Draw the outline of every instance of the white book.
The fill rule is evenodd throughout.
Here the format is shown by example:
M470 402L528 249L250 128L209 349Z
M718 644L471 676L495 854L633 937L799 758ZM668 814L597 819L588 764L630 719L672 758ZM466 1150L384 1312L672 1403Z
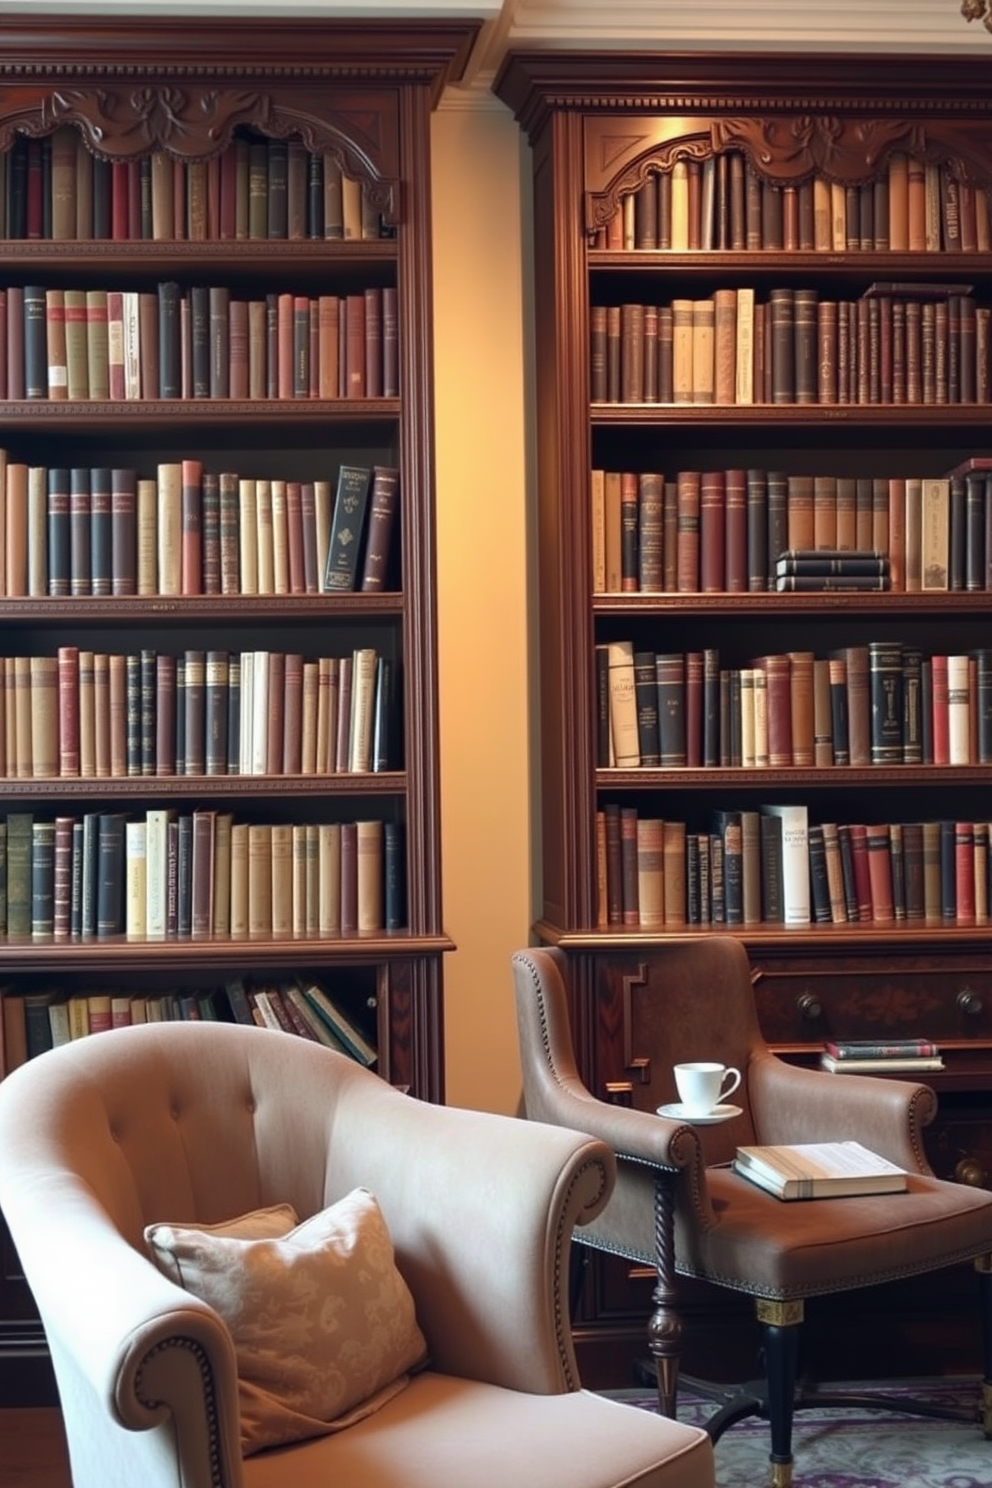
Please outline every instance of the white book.
M637 714L633 654L633 643L629 641L609 642L608 663L608 682L612 762L619 768L635 768L640 766L640 749Z
M277 479L271 482L271 502L273 565L273 593L278 594L286 594L290 593L288 547L288 513L285 480Z
M178 462L162 462L157 469L158 505L157 540L158 560L158 592L163 595L179 595L182 591L182 465Z
M175 811L168 808L155 808L147 810L145 819L146 833L145 851L146 859L146 938L164 938L166 933L167 915L168 843L168 824L177 817Z
M137 291L125 291L122 296L124 393L126 400L140 400L142 394L140 372L139 296Z
M258 545L256 480L239 477L239 525L240 593L247 595L258 594Z
M352 659L352 700L349 745L349 772L365 772L371 769L372 731L374 711L377 652L371 648L360 648L354 651Z
M147 933L147 828L146 821L135 820L125 822L125 927L127 938L144 939Z
M781 821L782 837L782 899L785 925L808 925L810 921L810 889L808 827L808 809L806 805L786 804L782 805L763 805L760 810L763 814L777 817Z
M971 763L971 715L969 681L969 657L965 655L947 655L949 765L966 765Z
M272 489L273 481L259 478L256 483L257 555L257 593L266 595L275 593L274 582L274 543Z
M240 658L241 699L240 710L239 765L239 774L248 775L252 773L253 726L254 714L254 652L242 652Z
M248 773L256 775L267 773L268 765L269 654L266 650L254 652L251 709L251 752ZM242 692L242 708L246 701Z
M53 1047L57 1047L71 1041L71 1035L68 1004L66 1000L51 1002L48 1007L49 1022L51 1030Z

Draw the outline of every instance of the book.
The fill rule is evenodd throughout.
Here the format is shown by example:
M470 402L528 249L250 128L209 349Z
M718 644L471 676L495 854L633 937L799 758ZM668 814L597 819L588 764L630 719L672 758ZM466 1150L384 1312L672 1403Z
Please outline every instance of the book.
M354 1022L325 988L311 978L297 978L297 985L308 1003L354 1059L368 1067L376 1063L378 1056L377 1051Z
M939 1053L939 1046L930 1039L909 1037L905 1038L853 1040L836 1040L828 1039L824 1041L824 1053L839 1061L850 1059L859 1060L872 1059L920 1057L936 1057Z
M323 576L323 592L352 591L355 587L372 472L370 467L344 463L339 467L327 554Z
M732 1166L735 1172L784 1200L836 1197L905 1191L908 1186L908 1175L904 1170L855 1140L800 1144L738 1147Z
M945 1068L944 1061L939 1055L931 1056L911 1056L903 1057L885 1056L878 1058L855 1059L851 1058L838 1059L834 1056L824 1053L820 1059L820 1068L832 1073L905 1073L935 1071Z
M365 541L360 587L363 592L380 591L386 588L389 577L392 537L396 524L399 501L399 471L396 466L375 465L372 470L368 517L368 528ZM321 553L318 545L318 557L323 563L322 571L326 571L327 552Z

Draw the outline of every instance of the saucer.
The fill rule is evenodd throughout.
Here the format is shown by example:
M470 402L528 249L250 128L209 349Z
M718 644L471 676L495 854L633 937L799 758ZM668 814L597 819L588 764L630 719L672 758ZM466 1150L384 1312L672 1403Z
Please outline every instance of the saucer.
M721 1123L742 1114L742 1108L732 1104L719 1104L705 1115L689 1115L682 1103L673 1103L657 1107L657 1114L668 1118L684 1120L690 1124L706 1125Z

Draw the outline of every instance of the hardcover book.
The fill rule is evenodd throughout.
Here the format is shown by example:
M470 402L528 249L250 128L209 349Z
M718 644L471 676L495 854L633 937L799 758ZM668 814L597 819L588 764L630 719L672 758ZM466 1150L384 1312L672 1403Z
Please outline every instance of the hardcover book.
M904 1191L908 1186L908 1176L904 1170L856 1141L841 1141L790 1145L738 1147L733 1163L735 1172L784 1200L847 1196Z
M342 464L339 469L323 583L324 592L352 591L355 587L358 564L372 472L370 467Z

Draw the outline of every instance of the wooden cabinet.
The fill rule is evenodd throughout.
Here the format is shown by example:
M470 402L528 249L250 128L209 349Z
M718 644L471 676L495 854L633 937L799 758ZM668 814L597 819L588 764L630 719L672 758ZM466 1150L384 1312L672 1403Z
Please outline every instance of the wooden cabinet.
M379 1073L423 1099L443 1100L442 956L451 946L441 923L436 655L429 119L447 79L459 76L478 26L473 22L373 25L284 22L114 22L7 20L0 29L0 126L7 232L0 251L7 334L33 335L20 307L26 290L56 291L112 292L155 309L170 286L181 308L176 383L158 381L151 332L139 321L152 371L138 364L123 396L69 396L42 335L40 389L4 354L3 446L7 473L4 530L10 562L20 506L10 484L15 466L32 484L28 582L6 570L0 606L0 653L6 658L56 657L62 647L112 659L278 656L302 657L304 686L324 680L320 662L369 652L388 661L393 681L393 747L370 768L361 755L306 752L293 764L287 728L283 758L175 766L145 757L69 770L41 770L21 749L0 780L4 817L31 815L35 822L172 809L179 818L214 812L289 842L292 827L341 831L363 821L400 841L390 884L381 863L373 869L370 922L359 929L326 880L297 861L288 928L274 912L242 930L209 919L157 939L113 929L88 935L7 934L2 948L6 993L184 993L191 1004L236 976L269 983L300 976L323 980L377 1048ZM54 586L34 566L52 514L47 474L122 469L152 486L150 542L166 528L162 468L184 463L233 484L240 500L232 509L235 582L164 584L162 547L152 585ZM341 466L397 470L400 494L384 585L325 592L320 550L300 584L263 572L251 579L243 542L253 528L241 486L290 496L323 481L325 539ZM31 1395L44 1347L10 1244L4 1244L0 1295L0 1387L9 1400ZM207 327L206 387L197 384L199 293L246 309L250 385L228 385L232 364L246 350ZM326 301L340 311L340 352L332 352L317 314ZM145 693L144 725L154 733L168 693ZM255 705L256 732L276 710L276 685ZM208 540L194 515L182 525L181 546ZM344 201L347 228L332 230L331 186ZM369 309L364 331L344 326L347 305ZM66 185L79 200L74 224L64 218ZM369 294L383 311L374 340ZM318 882L331 908L313 912ZM389 920L377 899L395 893ZM377 352L389 375L372 377ZM297 317L277 318L287 300Z
M933 590L916 546L924 481L958 502L949 474L964 461L988 459L989 190L992 185L992 122L983 67L908 59L515 53L493 84L523 126L533 151L543 900L536 935L570 954L580 1066L596 1095L615 1096L630 1079L622 1037L623 979L651 974L652 948L669 935L736 934L750 951L764 1033L784 1057L815 1065L825 1037L924 1034L940 1042L947 1068L932 1077L941 1105L927 1147L937 1172L967 1183L989 1183L990 1031L986 825L992 753L978 740L986 693L969 692L971 738L952 764L928 735L920 747L900 703L896 759L869 736L868 757L845 761L839 722L801 730L811 752L784 754L764 733L750 738L733 690L770 658L788 656L792 707L800 657L821 663L891 640L900 656L976 658L986 645L991 604L986 567L967 577L960 515L940 531L955 561ZM714 842L718 812L750 814L750 827L770 805L803 807L808 827L868 825L897 847L906 823L957 822L967 847L947 902L906 900L897 874L892 910L879 892L864 909L842 897L825 921L785 924L766 880L751 878L749 911L699 880L699 853L726 869ZM956 1272L925 1288L891 1289L859 1306L859 1337L877 1340L857 1370L883 1374L971 1367L963 1294ZM598 1261L590 1267L578 1335L587 1379L627 1383L649 1309L650 1279ZM754 1336L742 1311L696 1287L687 1296L687 1369L727 1378L753 1369ZM883 590L781 591L775 586L777 553L791 548L880 550L891 566ZM841 1342L854 1314L834 1304L813 1314L809 1364L813 1372L851 1374ZM613 695L601 676L619 646L648 657L646 703L661 717L660 762L637 704L637 672ZM935 329L962 294L976 313L977 347ZM670 848L661 880L644 879L653 853ZM965 383L946 381L946 348L965 368ZM666 754L664 709L684 710ZM636 829L646 821L656 830L639 862ZM871 734L871 686L858 705ZM977 863L978 907L971 906L969 874ZM729 292L732 331L719 338ZM863 507L874 491L878 523Z

